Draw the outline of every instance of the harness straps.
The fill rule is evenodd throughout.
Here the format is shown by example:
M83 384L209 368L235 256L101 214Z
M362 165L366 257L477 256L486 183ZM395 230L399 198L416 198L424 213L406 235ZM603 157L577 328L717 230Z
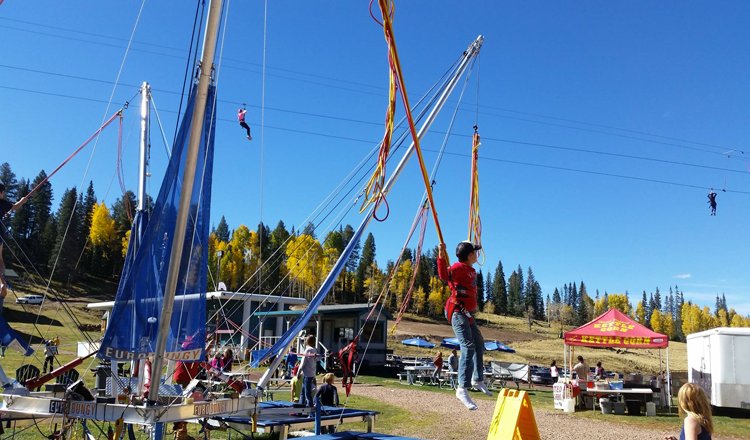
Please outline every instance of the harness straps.
M354 380L354 363L357 357L357 348L359 336L356 336L350 343L338 352L338 359L342 369L343 374L342 379L342 385L345 389L347 398L349 396Z
M478 132L478 126L474 125L474 131L472 143L471 181L469 215L468 230L468 241L481 246L481 238L482 228L480 215L479 194L478 159L478 151L481 144ZM484 261L484 250L480 249L482 253L482 261Z

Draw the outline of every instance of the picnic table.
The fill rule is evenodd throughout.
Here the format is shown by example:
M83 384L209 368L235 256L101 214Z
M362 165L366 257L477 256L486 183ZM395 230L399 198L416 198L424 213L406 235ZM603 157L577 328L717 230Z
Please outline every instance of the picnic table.
M430 372L434 371L435 366L419 365L412 366L408 366L404 367L407 377L407 382L409 385L413 385L418 382L420 377L424 378L424 372L428 371Z

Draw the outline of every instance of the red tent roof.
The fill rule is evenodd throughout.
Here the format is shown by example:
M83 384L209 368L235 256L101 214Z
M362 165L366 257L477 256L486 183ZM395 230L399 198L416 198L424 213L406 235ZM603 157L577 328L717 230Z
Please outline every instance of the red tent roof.
M616 309L611 309L588 323L564 334L564 340L566 345L598 347L643 348L663 348L668 346L669 338L665 335L657 333L638 323L628 316Z

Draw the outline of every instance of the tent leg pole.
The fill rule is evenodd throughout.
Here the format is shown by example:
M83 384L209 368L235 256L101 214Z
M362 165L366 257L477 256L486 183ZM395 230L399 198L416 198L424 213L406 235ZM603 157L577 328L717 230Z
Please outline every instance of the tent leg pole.
M667 394L668 413L671 413L671 376L669 364L669 347L667 347L666 352L666 365L667 375L666 380Z

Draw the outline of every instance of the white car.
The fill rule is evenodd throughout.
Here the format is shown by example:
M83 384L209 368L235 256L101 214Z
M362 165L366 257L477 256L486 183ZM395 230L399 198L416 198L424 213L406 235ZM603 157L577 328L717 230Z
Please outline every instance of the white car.
M22 297L17 299L16 302L18 304L35 304L39 305L43 303L44 297L41 295L26 295Z

